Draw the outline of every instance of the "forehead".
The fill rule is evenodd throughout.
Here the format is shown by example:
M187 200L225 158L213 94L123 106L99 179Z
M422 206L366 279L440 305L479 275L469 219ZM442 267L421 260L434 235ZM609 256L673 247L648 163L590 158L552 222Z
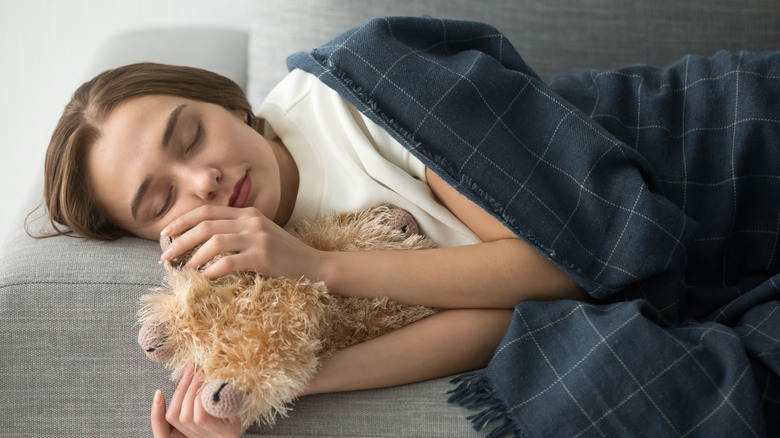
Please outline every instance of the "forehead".
M143 122L164 123L164 121L158 118L165 117L173 108L184 103L193 103L193 101L182 97L167 95L147 95L129 99L116 106L107 116L102 125L102 131L111 131L112 128L121 127L126 124Z
M171 111L183 103L192 102L183 98L165 95L151 95L126 100L110 113L102 125L100 136L88 153L87 163L91 189L100 202L119 225L127 229L132 228L132 218L130 214L130 204L135 193L143 180L162 160L162 137Z

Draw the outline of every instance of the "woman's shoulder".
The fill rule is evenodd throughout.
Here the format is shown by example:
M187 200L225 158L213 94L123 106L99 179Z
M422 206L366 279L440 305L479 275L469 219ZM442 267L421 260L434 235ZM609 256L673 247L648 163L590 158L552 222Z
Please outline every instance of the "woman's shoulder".
M259 108L261 113L265 107L272 106L278 108L284 111L288 111L306 97L311 94L312 90L320 81L311 74L298 69L294 69L271 90Z

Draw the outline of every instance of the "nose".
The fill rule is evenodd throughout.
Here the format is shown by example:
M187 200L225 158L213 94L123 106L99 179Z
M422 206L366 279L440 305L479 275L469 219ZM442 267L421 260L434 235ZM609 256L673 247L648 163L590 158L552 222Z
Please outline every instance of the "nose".
M212 201L216 196L220 188L222 180L222 173L216 168L211 167L209 168L204 168L193 171L189 178L184 178L185 189L187 184L191 184L190 189L195 196L205 201Z

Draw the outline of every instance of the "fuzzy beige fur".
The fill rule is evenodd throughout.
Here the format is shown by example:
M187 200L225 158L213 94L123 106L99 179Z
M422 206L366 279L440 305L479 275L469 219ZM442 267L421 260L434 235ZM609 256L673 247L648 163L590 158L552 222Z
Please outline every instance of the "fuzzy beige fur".
M167 274L166 285L143 297L139 320L143 324L138 340L153 360L166 361L174 380L180 379L186 367L192 365L204 372L207 380L201 394L204 407L213 415L224 417L239 415L246 424L256 421L273 424L278 415L286 415L291 403L319 369L320 359L339 349L371 339L431 315L436 310L424 307L402 305L384 298L366 299L330 295L325 285L304 279L268 278L252 272L235 272L210 282L199 271L170 269ZM416 224L405 211L383 206L361 212L326 216L314 221L302 223L289 231L307 244L322 250L341 251L426 249L434 246L430 240L410 232L416 230ZM399 226L398 212L404 217Z

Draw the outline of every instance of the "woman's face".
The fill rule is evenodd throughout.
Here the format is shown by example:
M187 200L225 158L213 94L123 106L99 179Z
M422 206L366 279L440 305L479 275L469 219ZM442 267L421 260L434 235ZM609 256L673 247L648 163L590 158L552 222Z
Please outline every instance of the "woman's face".
M274 148L278 147L246 124L246 114L230 111L218 105L167 95L150 95L125 101L111 113L102 127L102 135L90 151L88 158L88 170L92 187L98 199L119 226L140 237L157 240L161 231L170 221L195 208L207 204L238 207L254 206L269 218L275 218L280 204L280 170Z

